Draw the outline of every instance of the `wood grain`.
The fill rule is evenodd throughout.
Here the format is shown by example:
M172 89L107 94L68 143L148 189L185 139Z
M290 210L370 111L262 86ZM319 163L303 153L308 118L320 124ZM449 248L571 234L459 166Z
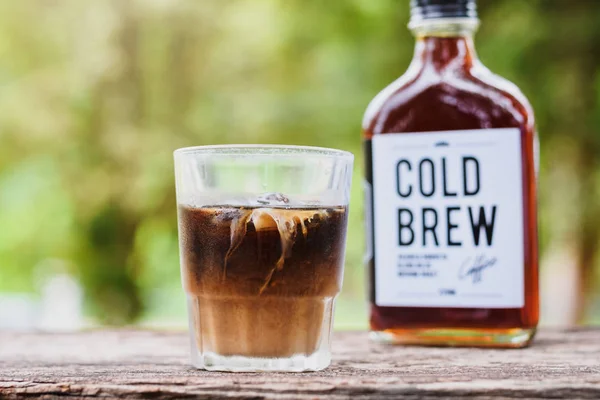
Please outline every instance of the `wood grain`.
M97 331L68 334L31 333L0 333L0 397L17 398L55 398L59 397L152 398L158 399L185 398L216 399L236 398L253 399L342 399L351 397L355 399L416 398L433 399L468 396L474 398L600 398L600 330L581 329L557 331L542 331L530 348L517 350L405 347L379 345L368 342L365 332L337 333L334 338L334 362L328 369L315 373L221 373L196 370L188 365L188 340L186 334L145 331Z

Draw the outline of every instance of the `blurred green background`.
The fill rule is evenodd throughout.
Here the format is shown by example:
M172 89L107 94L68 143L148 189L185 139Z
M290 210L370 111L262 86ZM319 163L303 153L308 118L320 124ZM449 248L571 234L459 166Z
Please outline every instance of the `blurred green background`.
M337 306L337 328L366 328L365 276L363 266L361 118L372 96L404 72L412 56L414 40L407 29L409 0L85 0L0 0L0 327L51 327L127 324L180 327L186 324L184 295L180 287L172 151L183 146L223 143L272 143L328 146L356 153L344 290ZM600 0L479 0L482 25L475 40L481 60L492 70L516 83L534 105L542 147L540 187L542 322L549 325L600 322L600 304L596 289L600 224Z

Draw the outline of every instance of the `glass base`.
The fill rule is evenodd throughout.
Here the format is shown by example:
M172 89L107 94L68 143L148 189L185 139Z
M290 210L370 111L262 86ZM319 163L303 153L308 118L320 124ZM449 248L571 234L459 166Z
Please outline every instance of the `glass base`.
M193 366L201 369L234 372L269 371L294 372L322 370L330 364L331 358L330 345L334 308L334 297L272 297L262 296L244 297L188 296L188 305L190 324L190 335Z
M526 347L535 336L536 328L489 329L422 329L416 328L414 329L393 329L382 331L371 331L370 336L371 340L384 343L414 345L437 346L474 347L519 348Z
M202 355L197 352L192 357L192 365L197 368L214 371L241 372L272 371L289 372L320 371L330 365L331 359L331 353L321 351L309 356L303 355L294 355L290 357L282 358L258 358L239 356L224 356L213 353L206 353Z

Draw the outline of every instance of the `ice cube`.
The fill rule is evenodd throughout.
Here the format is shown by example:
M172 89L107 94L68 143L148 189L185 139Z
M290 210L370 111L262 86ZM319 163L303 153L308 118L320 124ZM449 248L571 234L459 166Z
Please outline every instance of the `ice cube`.
M284 195L280 193L270 192L272 193L265 193L258 196L256 200L259 204L264 205L274 206L281 205L287 205L289 202L289 198Z
M220 207L215 210L214 218L217 222L228 221L235 220L233 219L238 219L247 211L238 207Z

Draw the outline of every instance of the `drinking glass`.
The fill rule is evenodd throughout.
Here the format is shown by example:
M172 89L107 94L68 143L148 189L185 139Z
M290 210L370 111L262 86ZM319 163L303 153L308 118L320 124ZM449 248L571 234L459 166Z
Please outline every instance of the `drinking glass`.
M174 151L182 283L187 297L192 356L192 364L198 368L226 371L294 371L319 370L329 366L331 358L330 345L335 299L341 289L342 282L353 155L344 151L314 147L262 145L224 145L183 148Z

